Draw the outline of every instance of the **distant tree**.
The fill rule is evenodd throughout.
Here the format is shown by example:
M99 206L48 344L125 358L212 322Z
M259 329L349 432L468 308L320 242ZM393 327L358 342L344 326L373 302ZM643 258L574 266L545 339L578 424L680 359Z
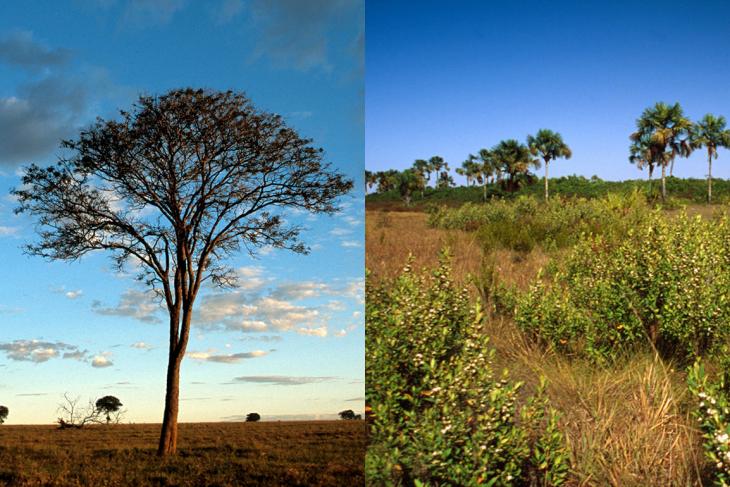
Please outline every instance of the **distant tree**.
M421 174L424 178L425 182L425 186L427 187L430 181L430 177L432 170L432 166L428 161L421 159L416 159L413 164L413 168Z
M572 156L572 152L559 133L546 129L540 129L535 136L529 135L527 138L527 144L532 155L541 157L545 164L544 189L544 195L546 202L549 196L548 183L548 169L550 161L559 158L564 158L568 159Z
M540 164L538 160L533 157L528 147L514 139L510 139L499 142L491 151L494 161L499 167L501 172L507 175L506 188L512 192L516 191L520 185L520 181L529 176L529 169L532 167L538 168Z
M323 161L323 152L286 125L280 116L257 110L245 94L181 88L160 96L142 96L130 111L121 112L121 120L100 120L80 134L77 140L63 141L64 154L55 165L45 168L33 164L25 169L21 188L13 191L19 202L18 211L38 217L41 238L26 247L29 253L52 259L75 260L95 250L110 250L118 267L133 257L141 270L140 278L158 294L169 314L169 347L165 404L158 453L165 456L177 451L180 369L189 338L194 305L203 281L219 286L232 286L236 283L235 271L226 264L226 258L242 250L255 254L256 249L266 245L307 254L307 247L298 240L300 227L287 225L280 213L294 208L327 215L338 211L336 199L350 191L354 184Z
M434 156L429 159L428 163L431 171L437 174L437 180L440 173L447 165L443 158L439 156Z
M101 410L96 407L94 401L90 400L86 406L80 405L80 397L71 398L68 393L64 393L64 401L59 403L57 412L60 414L57 421L60 429L76 428L80 429L89 424L101 422L100 418Z
M106 421L108 425L111 421L111 415L120 411L120 410L123 405L119 399L113 396L109 395L101 398L96 401L95 406L98 411L105 415Z
M398 172L397 170L388 170L386 171L380 171L376 173L377 183L378 187L377 192L380 193L384 193L396 189Z
M254 412L246 414L246 418L245 421L248 422L258 422L261 418L261 417L258 413Z
M356 416L353 410L349 409L345 410L338 413L341 419L344 420L352 420L356 419Z
M457 174L464 176L466 179L467 186L469 186L473 183L477 183L481 178L481 169L479 164L477 161L475 156L470 154L466 160L462 162L461 167L456 169Z
M691 121L684 116L683 111L679 103L669 105L659 102L643 111L641 116L636 122L637 130L630 137L632 143L645 147L648 155L654 163L660 165L662 170L662 200L666 200L666 168L670 165L670 177L673 173L674 161L677 156L687 157L691 151L691 146L689 142L689 138L692 127Z
M708 203L712 202L712 160L718 157L717 149L721 147L730 148L730 130L726 129L726 119L722 116L716 117L711 114L706 114L701 121L696 123L690 137L690 143L693 148L698 149L704 146L707 150L708 160L708 173L707 177L708 187Z
M0 424L3 424L7 418L9 414L9 409L5 406L0 406Z
M412 195L414 192L421 191L425 188L425 180L421 174L414 169L407 169L397 174L396 181L397 188L406 206L410 206Z

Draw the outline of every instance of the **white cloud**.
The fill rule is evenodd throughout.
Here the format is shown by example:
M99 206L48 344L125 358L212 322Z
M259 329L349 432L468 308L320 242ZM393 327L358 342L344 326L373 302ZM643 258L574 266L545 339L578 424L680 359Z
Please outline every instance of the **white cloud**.
M129 346L132 348L144 350L151 350L153 347L143 341L138 341Z
M298 328L297 333L304 335L316 336L321 337L326 337L328 333L328 328L325 326L314 328Z
M362 246L362 242L354 240L342 240L340 244L341 244L342 247L347 248L361 248Z
M97 368L104 368L108 367L113 366L113 362L108 358L112 355L108 352L104 352L104 353L94 356L91 362L92 367Z
M76 299L80 297L83 293L83 291L81 290L77 290L73 291L68 291L63 294L69 299Z
M0 226L0 237L9 236L13 236L17 235L19 228L17 227L4 226Z

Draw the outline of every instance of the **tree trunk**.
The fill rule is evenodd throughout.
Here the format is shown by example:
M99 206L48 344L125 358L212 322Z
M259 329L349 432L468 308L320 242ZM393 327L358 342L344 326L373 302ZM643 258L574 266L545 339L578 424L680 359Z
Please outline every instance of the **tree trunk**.
M662 163L662 201L664 202L666 198L666 186L665 182L666 176L666 164Z
M483 186L483 201L486 202L487 198L487 184L486 179Z
M708 203L711 203L712 193L712 155L710 152L708 155Z
M164 413L161 434L158 449L158 456L164 456L176 453L178 429L179 393L179 379L181 362L184 357L189 334L189 330L192 313L192 300L185 308L182 317L182 326L178 336L178 324L180 320L180 309L170 310L170 347L168 359L167 381Z
M671 158L670 171L670 177L674 176L673 175L673 170L675 158L673 157Z
M158 456L164 456L176 453L178 428L179 386L179 377L182 354L177 354L174 350L170 350L167 375L167 384L165 400L165 406L160 440L158 450Z
M547 201L549 196L548 191L548 168L549 162L546 158L545 163L545 178L544 185L545 201Z

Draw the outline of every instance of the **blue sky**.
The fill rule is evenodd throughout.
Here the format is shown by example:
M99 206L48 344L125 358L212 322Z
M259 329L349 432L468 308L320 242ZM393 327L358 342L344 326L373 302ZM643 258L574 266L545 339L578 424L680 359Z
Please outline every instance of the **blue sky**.
M187 86L244 91L258 108L281 114L290 126L325 150L326 159L355 180L356 191L342 200L342 213L331 217L290 212L286 219L306 226L303 239L313 250L307 257L265 248L255 260L243 255L230 262L241 278L241 287L233 292L205 288L198 299L191 338L181 374L181 421L237 420L249 412L258 412L265 419L332 417L344 408L362 412L364 391L363 271L364 267L362 181L364 144L363 97L364 6L356 0L214 0L207 2L176 0L78 0L4 3L0 8L0 249L4 273L0 285L0 403L10 408L9 424L55 422L57 406L65 391L83 401L112 393L124 403L130 422L160 422L162 415L167 353L167 329L164 312L129 272L115 273L107 256L94 254L73 263L49 262L22 254L21 245L34 239L33 221L15 214L10 189L19 185L20 167L31 162L46 164L54 162L60 139L72 136L96 117L115 118L118 109L128 108L140 93L153 94Z
M730 117L730 28L730 4L726 2L539 2L423 1L414 9L413 2L368 0L366 16L366 167L371 170L409 167L415 159L441 155L455 169L470 154L508 138L522 140L542 127L558 131L573 150L573 159L551 163L551 176L579 174L614 180L648 177L628 162L628 137L643 109L659 101L680 102L688 116L695 121L708 112ZM699 150L689 159L676 162L675 176L705 178L706 155ZM730 179L730 151L721 150L712 175Z

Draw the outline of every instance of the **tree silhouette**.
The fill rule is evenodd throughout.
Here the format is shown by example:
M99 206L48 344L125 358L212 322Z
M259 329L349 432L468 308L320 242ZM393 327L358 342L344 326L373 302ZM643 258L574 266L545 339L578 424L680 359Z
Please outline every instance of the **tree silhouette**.
M5 406L0 406L0 424L3 424L7 418L9 414L9 409Z
M247 413L245 421L248 422L258 422L261 418L261 417L258 413L252 412L254 413Z
M123 405L118 398L109 395L101 398L96 401L95 406L98 411L105 414L107 425L111 420L111 414L115 413L120 410Z
M323 153L285 124L280 116L257 110L245 94L180 88L159 96L141 96L130 111L123 111L121 121L100 119L76 138L62 142L65 153L54 166L43 168L33 164L26 168L21 188L13 191L19 202L18 213L28 213L38 219L40 240L27 246L29 253L52 259L75 260L94 250L109 250L119 268L132 257L143 269L138 277L157 293L169 313L169 347L165 404L158 454L164 455L176 452L180 365L188 342L194 303L201 285L207 281L219 286L235 285L234 270L225 264L226 258L244 249L254 256L256 249L266 245L306 254L307 248L298 239L300 227L286 224L279 214L288 208L299 208L315 213L336 213L336 199L352 189L352 182L323 162Z
M338 414L342 420L352 420L356 419L356 416L353 410L348 409L340 412Z

